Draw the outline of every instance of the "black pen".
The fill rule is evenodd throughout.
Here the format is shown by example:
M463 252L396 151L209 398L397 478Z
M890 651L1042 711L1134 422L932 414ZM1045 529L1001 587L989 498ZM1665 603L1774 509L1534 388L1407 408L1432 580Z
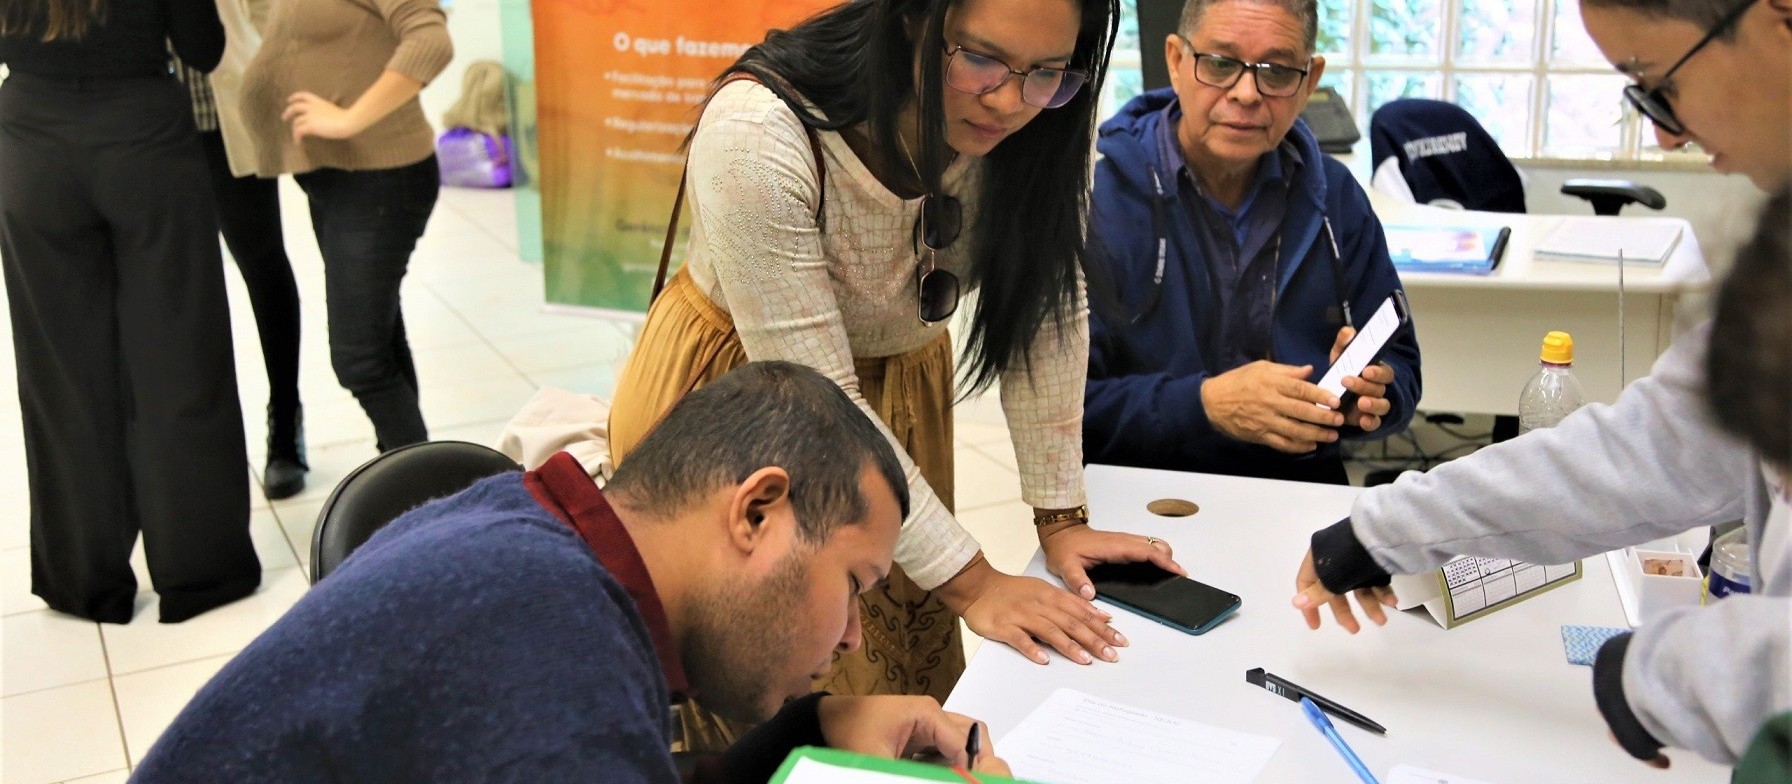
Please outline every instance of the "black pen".
M1303 696L1310 699L1327 714L1376 734L1385 735L1387 731L1385 727L1361 714L1278 676L1268 673L1262 668L1254 668L1245 673L1246 681L1292 701L1299 702Z
M1501 227L1490 253L1491 262L1490 271L1497 270L1502 259L1511 235L1511 227Z
M980 751L980 725L973 720L973 724L968 734L965 749L967 760L964 766L953 766L952 770L968 784L982 784L981 780L971 772Z

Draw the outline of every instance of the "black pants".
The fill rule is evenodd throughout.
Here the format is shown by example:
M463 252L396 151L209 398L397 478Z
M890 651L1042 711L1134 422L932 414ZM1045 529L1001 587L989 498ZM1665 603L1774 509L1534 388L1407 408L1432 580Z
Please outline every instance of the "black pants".
M230 169L222 135L217 130L199 133L210 175L220 231L245 283L255 317L269 386L270 456L298 459L296 424L300 403L298 382L301 326L299 294L284 243L277 179L235 176Z
M428 439L419 404L417 376L404 328L399 291L411 254L431 215L439 190L439 171L434 155L415 164L391 169L352 171L323 168L294 177L309 199L313 225L325 265L329 339L332 366L340 384L353 393L372 422L381 452Z
M172 78L60 80L13 73L0 88L0 247L10 304L31 496L32 590L55 610L99 621L123 623L132 617L137 586L128 559L140 531L164 622L175 622L252 593L260 581L260 567L249 536L247 459L234 373L230 326L208 176L184 92Z

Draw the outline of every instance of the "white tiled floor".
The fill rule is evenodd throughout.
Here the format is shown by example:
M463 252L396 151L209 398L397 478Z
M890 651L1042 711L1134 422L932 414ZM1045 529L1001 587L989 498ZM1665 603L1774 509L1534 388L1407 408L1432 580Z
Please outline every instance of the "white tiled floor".
M303 595L313 521L326 495L345 474L375 454L371 428L353 398L336 384L328 363L321 266L301 193L283 181L287 241L304 300L301 377L311 469L305 493L273 504L255 496L251 530L265 570L262 589L243 601L177 625L159 625L140 550L135 564L143 589L132 624L103 627L50 612L29 591L28 493L8 321L0 323L0 412L0 696L0 781L13 784L122 782L185 703L217 669ZM432 437L492 444L505 421L539 386L548 385L608 396L635 333L631 324L542 311L540 267L517 258L514 210L506 193L446 189L414 258L404 290L406 323L423 387L422 402ZM963 523L984 543L991 562L1009 572L1022 567L1036 549L999 406L990 394L958 407L958 495ZM233 270L228 275L240 387L252 465L257 472L264 457L266 381L245 292Z

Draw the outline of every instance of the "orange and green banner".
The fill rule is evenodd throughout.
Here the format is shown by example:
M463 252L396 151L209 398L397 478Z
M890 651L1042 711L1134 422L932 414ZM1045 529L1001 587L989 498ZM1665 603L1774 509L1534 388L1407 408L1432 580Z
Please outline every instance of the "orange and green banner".
M645 310L683 163L680 145L697 118L697 108L711 81L769 29L790 26L839 0L534 0L539 161L546 298L551 303L638 313Z

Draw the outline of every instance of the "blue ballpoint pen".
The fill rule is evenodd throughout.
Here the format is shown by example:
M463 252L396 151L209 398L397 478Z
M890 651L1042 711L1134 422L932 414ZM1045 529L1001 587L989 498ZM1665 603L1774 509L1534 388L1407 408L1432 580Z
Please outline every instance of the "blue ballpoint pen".
M1380 784L1362 761L1341 737L1327 716L1311 699L1303 697L1300 702L1304 712L1311 723L1322 732L1345 760L1364 784Z

